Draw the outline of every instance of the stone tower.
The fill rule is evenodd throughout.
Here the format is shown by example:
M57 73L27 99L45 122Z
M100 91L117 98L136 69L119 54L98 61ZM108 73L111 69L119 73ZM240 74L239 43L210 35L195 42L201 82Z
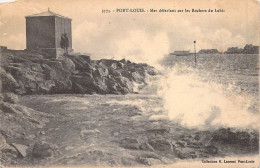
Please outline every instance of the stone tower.
M71 23L71 19L52 12L48 9L48 11L46 12L36 14L24 17L26 18L26 49L30 51L41 51L45 53L50 58L56 58L56 59L61 55L62 55L66 52L70 53L70 52L74 51L72 49L72 38Z

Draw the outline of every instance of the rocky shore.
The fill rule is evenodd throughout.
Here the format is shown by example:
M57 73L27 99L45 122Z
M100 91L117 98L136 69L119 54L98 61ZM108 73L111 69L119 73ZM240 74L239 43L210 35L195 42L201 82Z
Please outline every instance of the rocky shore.
M197 160L228 156L245 155L249 154L254 155L258 154L259 136L258 131L250 130L241 130L230 128L221 128L214 130L208 130L188 129L166 119L161 119L157 120L151 119L155 112L151 110L146 111L152 104L157 105L158 100L145 95L127 95L123 96L113 95L73 95L69 94L20 96L20 98L13 94L8 93L2 95L0 102L1 128L1 132L0 136L1 140L1 163L5 166L46 166L55 165L60 166L69 165L128 166L148 166L162 164L171 164L178 161L190 159ZM141 102L146 99L144 106L138 106L136 102Z
M158 71L154 68L146 64L136 64L124 59L119 61L110 59L92 60L86 55L68 55L60 56L59 59L47 59L43 54L12 50L1 53L0 82L0 113L1 117L0 138L0 147L1 164L15 164L15 160L22 158L43 158L51 156L55 150L55 146L42 142L41 136L46 133L39 130L45 126L52 118L57 116L50 114L41 112L25 106L19 102L19 95L52 94L119 94L136 93L139 87L143 87L147 84L146 80L149 75L157 75Z
M66 94L70 93L77 94L91 94L95 93L100 94L124 94L136 92L134 89L136 85L141 87L145 85L147 76L158 74L158 71L154 68L146 64L136 64L124 59L120 60L121 61L107 59L95 60L91 60L89 55L70 55L60 56L59 59L47 59L42 55L38 53L31 53L23 51L10 51L8 52L2 53L1 73L2 85L2 92L11 92L19 95L38 94Z
M161 99L144 95L130 94L122 96L116 96L120 94L135 93L141 88L146 86L148 77L160 74L156 69L146 64L138 64L125 60L110 60L106 59L92 60L86 55L65 55L57 60L44 58L43 54L35 53L28 53L24 51L11 51L2 53L0 75L1 79L0 88L2 92L0 96L0 147L1 165L7 166L66 165L84 164L114 166L126 166L167 164L186 159L195 159L244 154L257 154L259 145L259 133L254 130L240 130L229 128L221 128L214 130L187 129L167 119L151 120L151 116L162 111L156 111L157 106L162 105Z

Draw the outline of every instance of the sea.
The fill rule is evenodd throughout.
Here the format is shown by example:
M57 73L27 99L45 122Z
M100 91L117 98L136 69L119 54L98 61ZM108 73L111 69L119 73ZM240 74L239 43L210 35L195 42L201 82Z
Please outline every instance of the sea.
M153 165L169 163L174 163L180 159L196 159L201 163L200 158L222 156L229 156L257 154L258 148L253 146L225 144L211 142L212 134L216 129L228 128L250 132L254 131L258 132L259 126L259 70L258 55L225 55L197 55L196 65L194 61L194 56L167 56L159 63L160 75L151 76L146 80L146 87L135 85L135 90L139 94L115 95L78 95L74 94L60 95L31 95L21 97L21 103L36 110L56 115L47 125L39 130L45 133L39 137L42 141L57 145L58 152L53 159L37 161L37 164L48 165L101 165L116 166ZM217 148L217 153L206 151L210 148ZM206 146L209 142L212 146Z
M195 55L185 56L167 56L161 63L165 69L163 80L168 84L166 85L162 85L162 94L157 94L164 98L164 106L168 111L169 117L172 119L180 118L181 123L196 127L203 123L209 126L219 126L242 127L246 127L251 126L257 128L258 126L257 122L259 111L259 59L258 55L244 54L207 54L202 55L196 55L196 64L195 61ZM176 108L171 104L177 104ZM257 120L254 120L254 116L256 115ZM198 121L201 123L197 123L194 119Z

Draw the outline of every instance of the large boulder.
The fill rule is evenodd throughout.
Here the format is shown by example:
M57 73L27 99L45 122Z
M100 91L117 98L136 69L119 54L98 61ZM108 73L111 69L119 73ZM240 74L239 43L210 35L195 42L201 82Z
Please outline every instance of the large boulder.
M51 157L53 154L53 150L50 144L41 142L39 142L35 143L35 144L32 151L32 156L36 158L40 158L42 159L47 157Z
M129 93L133 92L133 87L134 87L132 82L127 78L125 77L120 76L116 78L115 78L122 87L124 87L124 90L128 91L126 92Z
M43 72L43 70L40 64L38 63L27 62L23 64L23 67L26 67L32 71L41 72Z
M61 80L55 80L55 86L52 87L49 93L52 94L59 94L70 93L71 87L72 89L72 84L71 80L67 79L63 79ZM52 86L52 83L48 83L51 84L48 86Z
M2 85L2 92L14 92L16 88L19 88L19 85L12 75L10 73L6 73L6 71L2 69L1 68L0 77Z
M109 74L113 76L117 76L115 77L121 76L121 73L113 68L112 67L108 67Z
M55 70L63 70L63 66L61 62L62 61L48 61L44 63L46 64L50 67Z
M94 85L95 82L93 78L86 76L81 76L73 75L72 77L71 75L71 80L74 82L86 87L90 87L90 86Z
M74 62L70 59L65 57L62 57L58 58L62 60L60 60L63 66L64 70L68 71L72 73L75 71L75 66Z
M112 78L111 78L107 80L106 79L107 91L108 93L113 94L119 94L118 89L121 89L120 85L119 85L117 81L116 83L116 80Z
M23 158L27 156L27 151L29 147L21 144L13 143L10 145L13 146L17 151L20 157L24 157Z
M81 92L89 93L96 92L96 84L94 79L90 77L86 76L81 76L73 75L72 77L71 75L71 80L73 83L72 91L76 89L77 91L83 93Z
M82 59L86 62L90 64L91 62L90 56L84 55L78 55L78 56L82 61Z
M83 55L69 55L68 57L72 60L75 66L75 69L83 72L90 72L92 68L91 67L91 61L89 56Z
M109 74L109 70L107 68L103 67L96 67L96 69L93 73L93 77L98 77L102 78L103 77L107 77Z
M131 72L130 72L126 70L123 70L120 72L122 76L128 78L131 82L133 80L133 76L132 76Z
M96 85L96 92L100 94L104 94L108 92L107 91L108 88L106 84L106 80L109 80L106 78L102 78L96 77L94 78Z
M47 64L43 64L41 65L44 71L43 73L45 74L45 78L48 80L56 80L57 79L57 75L54 69L53 69L49 66Z
M84 94L88 93L88 90L84 89L84 87L77 83L73 82L72 83L71 93L76 94Z

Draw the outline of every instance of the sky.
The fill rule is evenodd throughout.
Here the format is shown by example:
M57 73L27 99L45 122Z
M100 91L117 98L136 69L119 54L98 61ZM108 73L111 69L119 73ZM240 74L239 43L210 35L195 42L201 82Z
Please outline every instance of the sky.
M93 1L87 0L19 0L14 2L0 3L0 45L6 46L12 49L26 49L25 16L33 14L47 11L49 6L51 11L68 17L72 19L72 47L75 52L89 53L94 59L103 58L112 58L116 59L125 58L130 58L134 61L138 61L155 62L166 54L178 50L187 50L194 51L193 41L196 40L196 44L197 50L215 48L221 51L225 50L231 46L243 47L247 44L259 45L259 1L255 0L199 0L195 1L191 0L163 0L159 1L135 0L97 0ZM152 9L167 9L186 10L198 9L209 10L222 9L226 12L210 12L202 13L193 12L187 13L183 12L165 13L151 13L147 12L143 13L118 13L114 12L108 13L102 13L101 9L115 10L119 8L142 8L146 11Z

